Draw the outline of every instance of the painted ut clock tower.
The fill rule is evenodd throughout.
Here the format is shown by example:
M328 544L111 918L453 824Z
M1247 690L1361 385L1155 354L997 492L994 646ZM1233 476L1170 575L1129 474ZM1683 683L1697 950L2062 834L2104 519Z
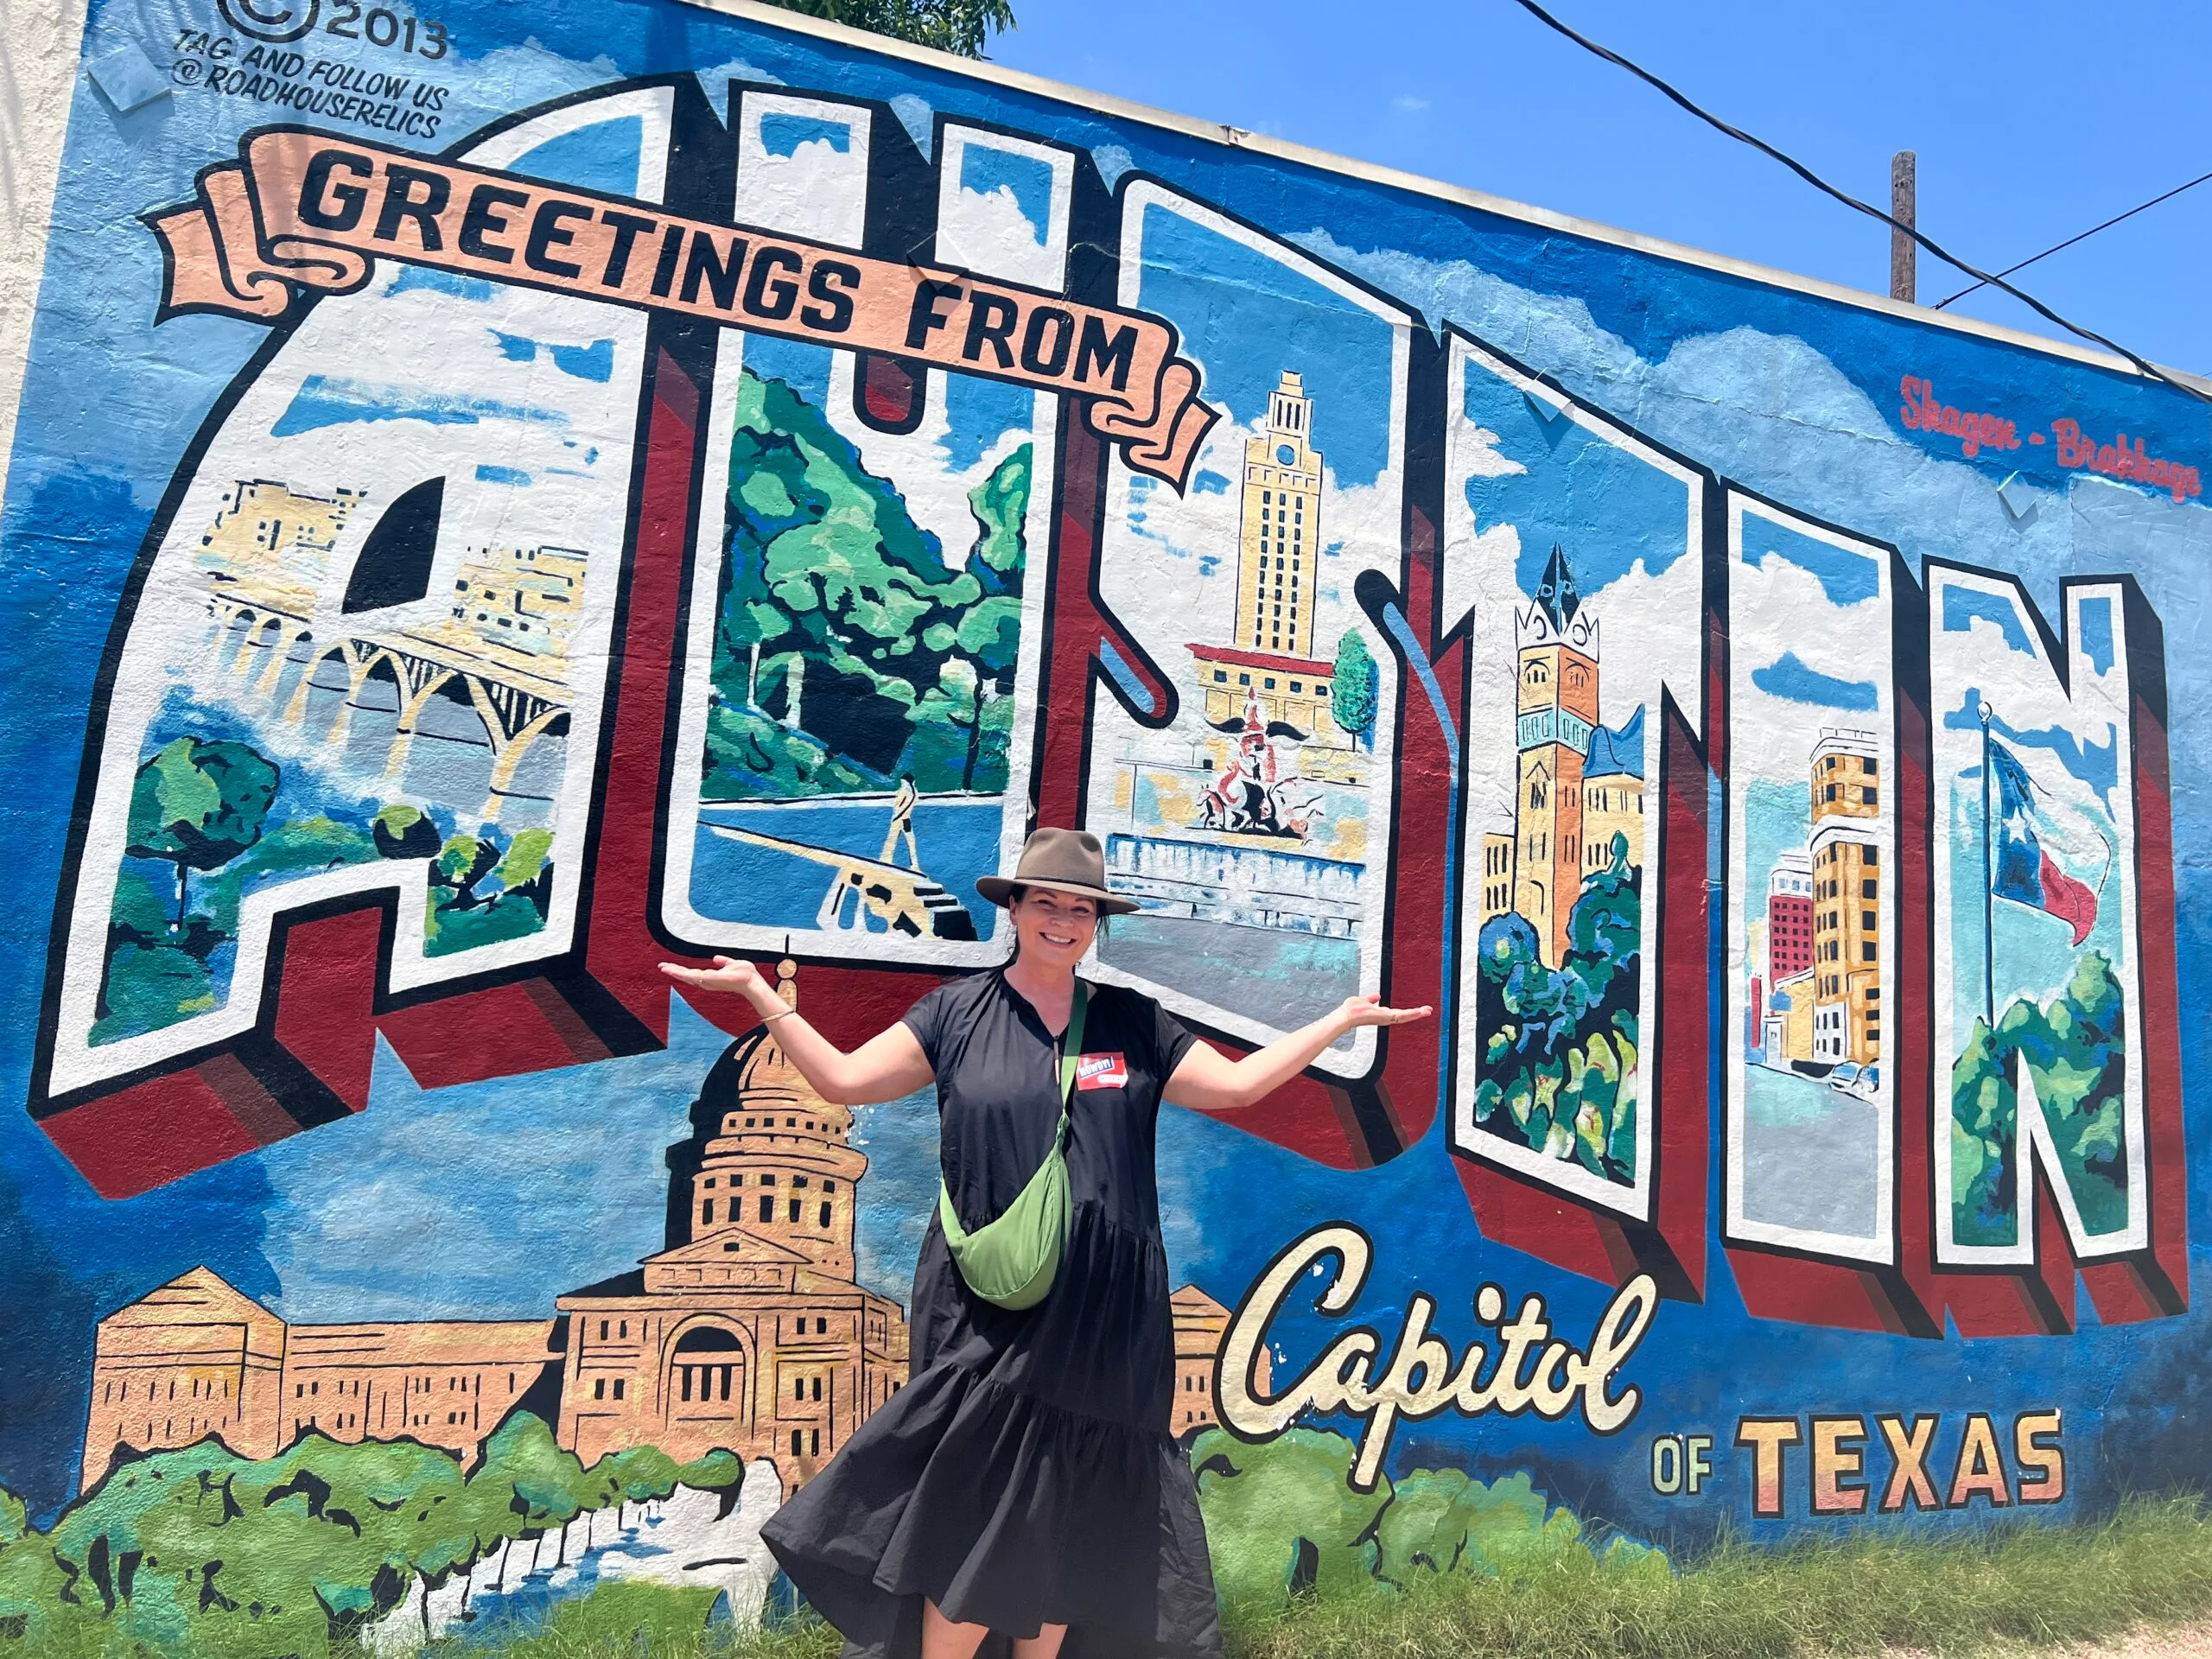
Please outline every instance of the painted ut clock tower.
M1238 594L1235 639L1238 648L1297 658L1311 658L1323 455L1311 446L1312 402L1303 391L1301 373L1286 370L1271 397L1267 433L1247 442L1247 463L1243 491Z
M1514 909L1534 927L1546 965L1559 967L1569 945L1568 921L1581 884L1585 764L1599 712L1599 632L1596 619L1585 613L1563 550L1554 545L1534 601L1516 617L1517 655L1516 747L1518 752Z

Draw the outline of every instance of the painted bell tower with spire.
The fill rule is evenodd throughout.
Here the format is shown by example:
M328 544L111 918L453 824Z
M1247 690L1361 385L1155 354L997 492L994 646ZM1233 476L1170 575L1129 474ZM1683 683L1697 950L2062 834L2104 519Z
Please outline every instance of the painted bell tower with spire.
M1585 613L1563 549L1554 544L1534 601L1516 614L1517 755L1513 909L1535 929L1544 963L1557 968L1568 949L1568 920L1580 887L1583 868L1584 770L1599 713L1599 631L1596 619Z

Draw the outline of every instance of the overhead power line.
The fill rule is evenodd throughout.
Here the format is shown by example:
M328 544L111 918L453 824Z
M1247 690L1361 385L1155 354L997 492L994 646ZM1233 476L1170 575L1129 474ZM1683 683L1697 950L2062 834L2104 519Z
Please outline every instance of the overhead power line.
M2005 277L2137 215L2212 180L2212 173L2206 173L2023 260L1996 274ZM1937 302L1933 308L1941 309L1987 284L1979 281Z
M2050 322L2125 359L2144 375L2204 401L2212 402L2212 394L2173 377L2146 359L2101 334L2069 321L2030 294L2005 280L2002 275L1985 271L1955 255L1910 225L1833 185L1784 151L1710 112L1656 74L1566 24L1534 0L1515 0L1517 4L1549 28L1589 52L1643 80L1688 113L1730 137L1752 148L1777 162L1829 197L1904 234L1939 258L1977 279L1977 285L1993 287L2018 299Z

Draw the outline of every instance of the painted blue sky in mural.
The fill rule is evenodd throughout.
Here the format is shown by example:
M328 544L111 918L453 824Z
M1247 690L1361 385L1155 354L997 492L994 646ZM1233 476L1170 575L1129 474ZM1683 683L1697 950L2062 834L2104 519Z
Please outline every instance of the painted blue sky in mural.
M830 346L768 334L747 334L743 341L743 365L762 378L779 379L817 409L827 407L835 353Z
M634 196L639 193L639 171L643 163L644 124L642 116L633 115L592 123L537 145L510 164L509 170L543 179L613 194Z
M503 355L514 361L533 362L542 349L562 372L579 378L605 383L612 379L614 362L614 341L610 338L599 338L584 346L564 345L537 340L494 329L491 331Z
M1652 576L1663 573L1688 551L1688 486L1562 413L1547 420L1522 390L1471 361L1466 365L1462 407L1465 416L1484 434L1502 463L1475 467L1463 487L1478 532L1505 524L1515 528L1520 543L1515 579L1523 594L1535 594L1554 545L1563 548L1582 594L1592 597L1640 563Z
M2048 753L2058 766L2094 795L2109 813L2113 791L2118 786L2118 734L2109 722L2102 722L2102 736L2087 734L2063 723L2026 728L2007 721L1999 703L1993 700L1990 728L1993 734L2020 748ZM1957 706L1943 712L1942 725L1948 731L1978 733L1980 727L1979 710L1986 695L1980 687L1968 687ZM1978 779L1980 771L1978 760L1966 772ZM2000 700L2005 695L2000 690L1993 695Z
M1998 628L2007 648L2028 655L2037 654L2024 620L2008 598L1964 586L1950 585L1944 589L1941 611L1942 630L1947 632L1971 632L1974 620L1989 621Z
M396 264L383 292L388 297L417 289L444 294L474 302L490 302L497 296L499 289L490 282L423 266Z
M974 376L947 374L944 378L946 429L938 441L950 470L964 473L976 467L1008 432L1029 429L1036 416L1037 393L1023 387Z
M1770 694L1792 702L1872 714L1879 706L1879 690L1872 682L1849 680L1821 672L1802 662L1794 652L1785 651L1776 662L1754 671L1751 676L1753 684Z
M1830 603L1842 607L1877 597L1879 591L1880 571L1872 556L1802 532L1754 512L1745 512L1741 555L1745 563L1758 566L1771 554L1817 577Z
M334 425L407 420L437 425L475 425L486 419L565 425L569 417L561 411L460 393L435 391L310 373L270 430L272 436L287 437Z
M1136 303L1176 323L1185 351L1204 371L1204 395L1240 425L1263 421L1283 370L1300 372L1314 406L1313 441L1338 488L1373 485L1389 460L1393 330L1384 320L1291 266L1176 212L1154 204L1143 215L1144 265Z
M853 141L849 123L792 112L771 111L763 114L759 125L762 148L770 156L793 157L803 144L823 143L838 154L849 153Z
M2082 600L2078 609L2081 647L2099 675L2109 672L2115 662L2113 602L2109 598L2094 597Z
M971 142L963 151L960 187L984 197L1003 191L1010 197L1022 219L1030 226L1037 246L1046 245L1054 182L1052 166L1036 158Z

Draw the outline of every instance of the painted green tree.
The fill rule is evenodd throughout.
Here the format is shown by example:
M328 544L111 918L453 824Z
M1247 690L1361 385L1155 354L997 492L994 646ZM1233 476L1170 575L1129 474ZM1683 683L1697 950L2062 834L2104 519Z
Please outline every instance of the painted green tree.
M1568 948L1558 969L1545 967L1536 931L1526 919L1510 912L1485 923L1478 937L1478 1020L1486 1042L1474 1102L1478 1127L1553 1159L1573 1162L1613 1183L1629 1185L1636 1179L1641 925L1640 873L1629 866L1626 838L1616 834L1608 868L1586 880L1569 916Z
M378 855L388 859L436 858L442 849L443 839L435 822L423 808L404 802L385 804L373 817L371 830Z
M271 1459L242 1459L215 1439L124 1462L41 1533L26 1526L21 1505L0 1493L0 1632L24 1639L24 1652L127 1650L310 1659L352 1651L360 1631L401 1605L416 1582L433 1586L494 1559L500 1581L558 1561L551 1538L585 1510L665 1497L681 1484L709 1491L741 1483L745 1465L726 1452L682 1465L652 1447L632 1448L584 1468L535 1414L517 1412L488 1439L476 1469L466 1475L455 1454L410 1440L340 1443L311 1432Z
M228 919L191 908L191 874L234 871L262 842L280 779L276 764L244 743L183 735L164 745L141 765L136 775L126 830L126 855L172 866L171 891L162 895L145 876L126 867L119 872L111 908L105 968L92 1038L107 1043L160 1028L219 1006L211 961L235 931L235 880L229 887Z
M1280 1607L1291 1592L1310 1590L1330 1598L1375 1592L1382 1589L1375 1574L1380 1552L1372 1535L1373 1522L1391 1496L1387 1478L1368 1494L1353 1491L1347 1480L1355 1449L1349 1439L1333 1433L1295 1427L1258 1445L1242 1442L1219 1428L1205 1431L1194 1443L1191 1452L1217 1589L1225 1608L1249 1612Z
M127 830L126 852L132 857L170 862L175 869L175 887L173 931L181 931L186 923L188 872L214 870L235 859L258 841L280 778L276 766L246 744L186 736L168 742L140 766L135 779Z
M1340 730L1370 749L1378 712L1379 670L1357 629L1347 629L1338 642L1330 686L1330 708L1332 719Z
M916 526L892 484L866 471L856 448L788 385L741 373L730 458L727 543L713 665L703 793L709 799L784 798L881 789L910 777L923 793L1004 790L1026 554L1023 530L1032 485L1033 448L1019 446L969 496L977 533L964 566L949 567L937 538Z
M1249 1618L1281 1611L1294 1596L1310 1592L1331 1600L1375 1599L1450 1574L1490 1575L1587 1565L1592 1555L1606 1571L1667 1573L1666 1559L1659 1551L1617 1535L1599 1547L1573 1511L1554 1507L1525 1473L1509 1474L1486 1484L1458 1470L1414 1469L1395 1481L1383 1477L1368 1494L1353 1491L1348 1478L1356 1448L1350 1438L1332 1431L1297 1427L1257 1445L1217 1427L1201 1432L1190 1450L1216 1580L1224 1608Z
M135 789L128 854L177 865L172 892L127 864L119 871L110 915L105 966L91 1040L105 1044L165 1027L219 1007L218 987L247 893L274 879L384 860L429 861L424 949L441 956L542 930L551 906L553 831L524 828L503 844L492 827L447 836L428 810L404 802L385 804L363 825L323 815L274 819L278 775L276 765L244 743L181 738L166 745L141 768Z
M485 825L474 834L456 834L445 839L430 863L425 911L425 953L443 955L531 934L542 929L550 912L554 832L540 826L521 830L502 846L493 826Z
M2125 1231L2130 1223L2124 1116L2126 1068L2125 999L2111 963L2101 951L2090 950L2079 958L2065 988L2047 1003L2023 996L2008 1004L1993 1030L1978 1018L1953 1069L1951 1114L1952 1200L1955 1237L1962 1244L1988 1246L2015 1244L2019 1239L2023 1135L2018 1119L2018 1071L2024 1062L2058 1154L2061 1173L2090 1236Z

